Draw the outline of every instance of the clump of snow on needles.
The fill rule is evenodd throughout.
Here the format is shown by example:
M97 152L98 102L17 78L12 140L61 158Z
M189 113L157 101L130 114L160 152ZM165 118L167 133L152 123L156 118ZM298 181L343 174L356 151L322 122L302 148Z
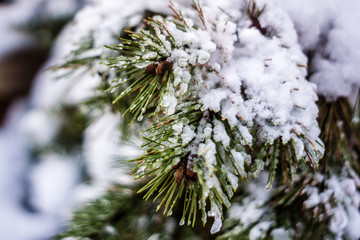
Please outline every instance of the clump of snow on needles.
M292 138L300 146L304 144L311 148L309 142L313 143L317 142L320 131L316 119L318 111L315 102L317 98L315 84L309 82L305 79L307 72L305 68L307 59L297 42L296 32L289 16L276 4L266 2L266 9L259 19L263 27L275 29L272 37L262 35L258 29L251 27L251 23L247 18L238 13L236 16L243 16L226 25L231 27L228 31L227 28L214 30L213 38L215 43L222 42L225 37L232 40L233 48L225 51L226 57L219 59L220 54L214 54L209 63L212 69L220 69L217 74L208 74L204 89L201 94L202 109L209 109L219 113L233 126L239 125L239 118L249 127L257 126L257 136L260 141L271 143L280 136L285 144ZM309 141L304 141L297 138L302 134L306 135ZM306 154L301 148L296 157L300 158ZM212 14L211 20L216 20L221 25L221 21ZM259 0L257 5L261 8L265 3ZM321 146L313 146L321 151ZM238 40L234 34L238 32ZM220 42L216 36L221 36ZM245 3L243 8L248 7Z
M313 57L310 63L314 73L309 79L318 85L318 93L326 97L330 100L334 100L340 97L348 97L357 92L360 87L360 69L358 66L360 59L360 35L357 30L360 19L359 11L360 7L360 2L356 0L343 1L339 0L319 1L313 1L309 0L301 1L290 1L282 0L281 2L288 11L295 24L303 50L312 52Z
M315 186L312 187L306 186L302 192L307 194L308 198L303 204L308 208L312 208L322 204L325 206L326 211L331 217L329 229L336 235L338 239L342 238L345 233L353 239L356 239L360 237L360 232L354 223L359 223L360 215L359 209L360 205L360 193L357 189L359 186L359 178L354 176L350 177L345 174L338 176L334 174L328 179L324 179L322 175L318 174L317 179L323 181L326 189L322 189Z

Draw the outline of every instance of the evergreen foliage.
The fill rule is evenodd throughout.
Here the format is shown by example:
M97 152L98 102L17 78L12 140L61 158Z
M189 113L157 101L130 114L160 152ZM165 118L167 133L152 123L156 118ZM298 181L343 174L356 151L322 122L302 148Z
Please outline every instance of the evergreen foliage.
M161 240L172 239L168 228L173 228L172 223L166 223L166 219L161 215L156 213L152 203L145 203L135 192L136 187L132 187L115 185L100 199L96 199L74 213L73 223L67 232L58 235L57 238L59 239L76 236L82 239L100 239L104 240L119 239L133 240L140 239L146 239L154 233ZM186 233L182 235L186 240Z
M251 230L258 226L262 233L260 239L269 239L272 235L273 231L280 227L291 230L291 239L338 239L331 227L335 218L342 218L332 210L344 206L349 215L351 210L356 211L356 202L357 197L355 192L356 186L353 186L350 179L359 180L355 172L359 172L359 133L354 122L351 122L352 115L356 115L356 105L353 110L349 105L349 101L344 98L340 98L336 101L332 102L326 102L323 97L318 103L320 111L319 116L319 121L322 132L322 138L326 147L324 158L315 174L306 172L298 174L298 179L293 184L281 186L278 186L270 198L262 203L262 207L271 206L273 211L266 210L262 216L243 228L239 228L239 221L230 218L225 224L224 233L217 239L246 239L250 234ZM316 194L321 194L323 199L317 199ZM269 222L266 224L261 228L261 222ZM313 193L315 199L310 200ZM294 211L294 209L301 209L301 211ZM339 191L338 187L345 189Z
M112 86L105 91L112 92L122 86L128 84L112 102L116 103L126 96L138 91L125 113L129 111L134 114L134 119L142 120L146 112L152 113L153 126L148 129L149 135L144 138L148 153L134 161L138 161L136 178L152 175L157 175L140 191L149 190L144 198L148 198L157 191L159 192L155 199L163 195L163 199L158 207L165 205L164 213L169 215L177 199L184 193L190 200L184 204L183 215L179 223L184 224L187 215L187 224L195 223L197 209L201 210L204 225L207 217L206 200L210 199L210 216L216 217L213 232L219 231L222 215L222 205L230 208L230 200L239 184L236 175L245 180L250 176L257 176L266 163L269 167L268 189L273 182L279 159L281 164L285 182L289 179L293 179L299 161L304 162L308 159L315 169L323 147L319 141L313 142L306 135L292 128L292 138L284 142L281 138L263 143L256 136L261 131L258 126L246 126L246 121L240 116L237 124L231 123L217 110L209 108L200 99L201 89L209 71L219 76L218 65L209 62L211 56L216 50L216 44L211 38L210 23L204 19L202 7L198 3L194 3L194 8L198 15L198 25L194 24L196 19L185 18L183 13L174 5L170 5L176 16L168 18L157 17L146 22L150 30L140 30L140 33L129 32L129 37L120 43L109 48L120 53L118 57L110 58L107 64L112 68L117 68L118 76L112 80ZM264 35L266 34L257 19L263 11L257 9L255 3L250 2L247 11L253 25ZM305 156L297 146L301 142L307 143ZM239 96L245 100L250 97L245 94L248 89L244 88ZM297 122L301 126L307 131L307 127ZM158 114L163 115L159 120ZM207 38L207 42L200 42ZM177 103L186 100L183 104ZM219 54L225 54L222 50Z
M121 122L123 136L134 133L139 126L147 129L142 133L144 154L128 162L133 168L135 179L141 182L142 186L116 186L103 196L76 212L68 229L58 237L74 237L85 239L179 239L177 234L185 239L193 239L200 230L198 216L206 228L207 217L215 218L209 233L218 233L225 218L223 230L217 235L203 234L202 239L247 239L255 234L258 239L275 238L279 229L287 229L289 236L294 239L336 238L331 226L335 215L330 210L349 204L356 194L355 190L340 199L334 185L334 177L346 187L346 180L355 176L359 171L360 142L358 129L360 100L358 96L354 111L345 97L332 102L319 98L319 128L316 120L317 110L314 86L305 79L307 65L302 61L304 57L296 44L287 39L282 39L281 34L287 31L265 23L260 19L269 7L264 5L260 7L252 0L242 4L240 17L234 16L222 9L216 9L193 2L192 8L181 8L175 4L169 4L173 15L165 17L154 13L145 13L146 19L136 27L128 28L118 44L106 47L110 52L89 56L86 52L93 47L94 42L90 37L73 53L69 61L57 68L76 70L85 66L87 70L100 62L109 67L98 72L102 79L96 95L82 103L91 110L110 108L113 113L122 117ZM255 179L268 174L266 189L272 189L262 200L259 192L250 193ZM262 209L258 216L251 217L245 223L243 217L232 214L241 205ZM255 77L244 70L238 82L233 81L229 69L236 68L236 63L253 71L253 66L260 67ZM193 226L195 234L186 228L166 230L170 221ZM278 98L285 101L272 101L267 94L260 95L265 91L282 91ZM323 193L324 199L313 202L309 200L314 192ZM251 55L260 56L261 61L252 63ZM285 62L286 67L279 70L274 65ZM143 216L146 224L142 226L136 216ZM262 57L270 53L275 55L271 60ZM142 201L141 197L147 200L152 199L154 203ZM130 122L135 131L128 131Z

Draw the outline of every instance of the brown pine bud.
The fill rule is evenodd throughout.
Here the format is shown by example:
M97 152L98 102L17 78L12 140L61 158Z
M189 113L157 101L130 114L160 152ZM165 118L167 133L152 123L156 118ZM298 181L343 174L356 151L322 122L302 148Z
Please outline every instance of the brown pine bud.
M155 74L157 68L157 64L153 63L150 64L145 67L145 72L148 74Z
M191 176L190 179L191 181L196 182L198 179L198 177L197 173L193 173L195 174Z
M191 178L195 173L196 172L192 172L194 171L188 167L186 170L186 175Z
M185 173L185 169L184 166L181 165L176 171L175 174L175 179L176 183L180 183L184 178Z
M169 60L165 60L165 61L159 63L157 67L155 72L156 72L157 75L161 75L162 74L168 70L170 70L172 68L173 64L173 62Z

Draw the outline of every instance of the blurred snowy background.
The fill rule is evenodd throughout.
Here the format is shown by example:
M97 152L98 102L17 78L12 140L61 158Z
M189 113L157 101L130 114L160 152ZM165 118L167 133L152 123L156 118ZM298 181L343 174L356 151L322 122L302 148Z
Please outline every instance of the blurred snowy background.
M71 0L24 0L0 1L0 120L1 124L0 133L0 239L16 240L37 239L47 239L61 228L64 222L63 214L69 211L73 187L79 180L78 170L75 166L77 162L57 160L47 161L42 164L36 164L29 151L29 145L33 140L24 138L24 131L20 128L23 115L31 109L31 98L27 97L33 83L35 84L38 75L44 71L43 65L50 54L53 42L66 23L70 21L77 10L83 5L83 1ZM46 135L51 131L51 123L45 123L41 132ZM42 119L33 119L37 122ZM44 136L36 136L40 138Z
M134 154L131 147L119 144L120 138L115 131L118 119L107 111L87 128L86 117L74 115L73 105L92 94L92 88L98 84L100 77L95 73L88 74L75 84L73 79L56 80L53 73L47 70L51 66L57 64L69 53L76 38L81 39L89 32L93 33L97 41L91 55L103 54L102 45L112 44L114 33L118 34L125 25L136 25L142 17L141 12L148 7L158 12L166 12L167 0L148 1L144 0L136 0L131 3L123 0L86 1L78 0L0 0L0 175L0 239L9 240L31 240L48 239L63 227L76 204L83 200L100 194L110 182L130 182L132 178L111 168L111 162L115 154L123 153ZM304 52L312 56L311 68L314 72L309 79L318 85L318 93L332 99L342 96L347 97L354 97L360 87L358 62L360 61L360 35L358 31L360 19L360 2L356 0L343 1L339 0L295 1L282 0L278 2L287 10L292 19ZM75 133L69 133L77 142L54 142L55 137L60 134L69 116L75 121L80 118L80 137ZM353 236L360 236L359 229L351 224L360 222L359 214L355 214L353 218L337 230L342 231L347 228ZM45 149L51 145L52 151ZM92 180L90 185L88 179L89 175ZM79 9L83 10L74 17Z
M119 13L125 1L39 0L0 1L0 173L0 239L13 240L30 240L49 239L56 233L63 229L73 210L83 202L98 196L104 192L111 182L129 184L133 178L113 168L114 157L119 156L119 152L131 156L134 152L133 148L119 144L120 138L116 130L119 119L114 114L103 113L88 127L88 119L77 111L76 104L93 94L93 88L99 83L100 75L92 71L81 78L77 75L76 84L73 78L59 80L56 76L64 73L60 70L55 73L48 68L64 62L65 58L74 47L74 42L80 42L90 33L96 32L96 50L91 54L100 54L104 44L113 44L115 32L119 34L125 23L123 19L130 16ZM105 2L100 8L96 6L95 2ZM74 18L79 9L83 9L81 14ZM137 15L134 24L142 19ZM136 15L130 11L130 15Z

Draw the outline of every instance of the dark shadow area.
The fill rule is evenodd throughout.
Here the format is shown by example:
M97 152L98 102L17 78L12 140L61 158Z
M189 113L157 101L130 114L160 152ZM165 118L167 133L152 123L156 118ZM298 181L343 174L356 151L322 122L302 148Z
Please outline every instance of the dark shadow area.
M34 78L39 69L43 64L47 58L48 52L37 48L24 48L12 53L0 60L0 126L2 125L8 108L11 102L17 98L25 96L29 91Z

